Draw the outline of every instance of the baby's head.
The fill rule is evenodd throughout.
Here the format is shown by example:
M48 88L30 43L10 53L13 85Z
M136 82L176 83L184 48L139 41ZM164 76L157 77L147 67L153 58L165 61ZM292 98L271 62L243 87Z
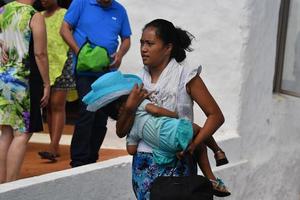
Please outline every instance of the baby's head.
M112 110L106 108L106 113L110 114L114 120L116 119L119 108L121 108L119 101L125 102L129 94L135 85L142 85L142 80L138 76L131 74L123 74L119 71L110 72L105 74L97 79L91 86L91 90L88 94L84 96L82 101L87 105L87 110L93 112L98 111L96 110L100 109L104 110L103 107L107 106L112 108ZM116 100L116 105L120 105L118 107L114 106Z
M108 104L101 109L104 113L114 120L118 120L119 115L122 109L121 109L125 104L127 100L129 95L124 95L122 96Z

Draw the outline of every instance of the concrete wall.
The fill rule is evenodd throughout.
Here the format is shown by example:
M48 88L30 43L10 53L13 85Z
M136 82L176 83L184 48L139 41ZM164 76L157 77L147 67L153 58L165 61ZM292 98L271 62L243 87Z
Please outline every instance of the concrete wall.
M243 53L242 77L243 81L241 95L242 99L241 103L241 115L238 132L241 136L241 149L243 156L249 160L249 169L241 181L247 183L238 189L243 190L242 195L247 196L247 199L300 199L300 177L299 173L300 169L300 160L294 156L299 155L300 151L299 143L300 139L299 130L300 130L299 117L300 99L289 96L272 93L276 50L278 12L280 4L280 0L259 1L251 0L245 6L248 11L248 35Z
M277 28L280 0L239 0L223 1L191 0L187 1L173 0L164 1L160 0L147 1L143 0L120 0L126 7L129 14L133 32L131 49L124 59L121 70L125 72L136 72L142 65L139 53L139 40L144 24L155 18L165 18L170 20L180 27L189 31L196 36L196 40L193 44L194 52L188 54L187 65L203 65L202 77L223 111L226 118L225 125L214 135L226 152L230 160L230 164L223 167L214 168L215 173L223 179L232 191L232 195L226 199L242 200L292 200L300 198L300 161L299 157L300 125L299 121L300 99L285 95L273 94L272 90L275 65ZM103 168L101 163L96 163L91 171L85 168L80 173L75 169L67 170L63 179L45 179L46 183L40 183L31 187L38 188L47 185L48 196L40 194L43 199L52 199L48 190L57 192L56 198L79 199L84 195L84 199L129 199L133 197L130 182L130 164L114 168ZM12 199L21 194L31 194L23 187L20 194L12 190L6 190L5 195L16 195ZM203 113L196 108L195 119L197 123L203 123ZM73 195L55 190L58 186L63 191L72 190ZM93 189L88 189L86 185L92 185ZM126 157L129 164L131 157ZM38 191L38 189L32 189L28 191ZM0 191L0 199L4 197ZM27 181L35 182L34 178ZM30 199L35 199L33 194ZM111 185L110 181L112 181L115 185ZM68 173L74 174L70 177ZM82 174L84 170L88 171Z
M31 178L24 179L9 183L3 184L0 187L0 200L76 200L114 200L118 199L123 200L130 200L134 199L134 195L131 186L130 176L131 164L130 165L131 156L122 157L98 163L76 168L48 174Z

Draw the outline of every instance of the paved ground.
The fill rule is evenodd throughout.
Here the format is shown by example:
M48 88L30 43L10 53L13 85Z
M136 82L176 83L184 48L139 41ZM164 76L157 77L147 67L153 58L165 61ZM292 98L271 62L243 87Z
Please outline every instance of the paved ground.
M37 153L37 152L43 150L47 150L47 145L49 141L49 137L47 133L34 134L32 138L29 143L25 158L20 174L20 178L30 177L56 171L70 168L69 164L70 160L69 147L71 136L73 132L73 126L65 126L64 133L61 143L66 145L61 145L60 148L61 157L58 158L58 162L53 163L46 160L41 160ZM101 146L103 147L100 151L100 157L99 162L109 159L121 156L128 155L124 148L125 146L124 139L117 138L113 132L112 126L108 129L112 132L108 132L103 145ZM47 130L47 127L44 129Z
M65 145L61 145L61 157L59 157L57 162L54 163L49 161L40 159L40 158L37 153L39 151L42 149L46 149L46 144L29 143L28 149L26 153L26 155L21 171L20 178L23 178L35 176L57 171L70 168L69 163L70 162L69 155L69 146ZM113 158L121 156L127 155L127 152L125 150L115 149L101 149L100 152L100 157L99 161L107 160Z

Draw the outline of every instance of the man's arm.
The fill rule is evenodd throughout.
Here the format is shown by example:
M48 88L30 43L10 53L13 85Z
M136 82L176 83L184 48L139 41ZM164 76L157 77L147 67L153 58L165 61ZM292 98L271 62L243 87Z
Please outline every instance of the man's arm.
M45 23L44 18L40 13L36 13L32 18L30 26L31 26L33 36L34 46L34 53L36 62L43 81L44 91L43 98L42 96L41 103L41 107L45 107L48 103L50 92L49 70L48 60L47 49L47 42L46 27Z
M130 37L126 37L128 38L123 38L121 39L121 43L118 51L114 54L112 56L114 60L110 65L110 67L117 68L119 68L121 64L123 56L126 54L129 49L131 44Z
M76 55L78 54L80 48L78 46L74 38L72 33L72 29L71 25L70 25L65 21L63 21L60 31L60 34L64 40Z

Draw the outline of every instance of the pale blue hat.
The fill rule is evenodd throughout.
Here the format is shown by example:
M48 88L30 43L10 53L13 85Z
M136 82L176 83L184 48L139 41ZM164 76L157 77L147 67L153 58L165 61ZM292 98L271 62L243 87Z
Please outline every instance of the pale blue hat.
M136 84L141 85L142 81L138 76L131 74L123 74L119 71L113 71L115 72L110 72L105 74L97 79L91 86L92 90L86 95L84 96L82 101L87 105L87 110L90 111L95 111L124 95L126 95L130 93L134 86Z

